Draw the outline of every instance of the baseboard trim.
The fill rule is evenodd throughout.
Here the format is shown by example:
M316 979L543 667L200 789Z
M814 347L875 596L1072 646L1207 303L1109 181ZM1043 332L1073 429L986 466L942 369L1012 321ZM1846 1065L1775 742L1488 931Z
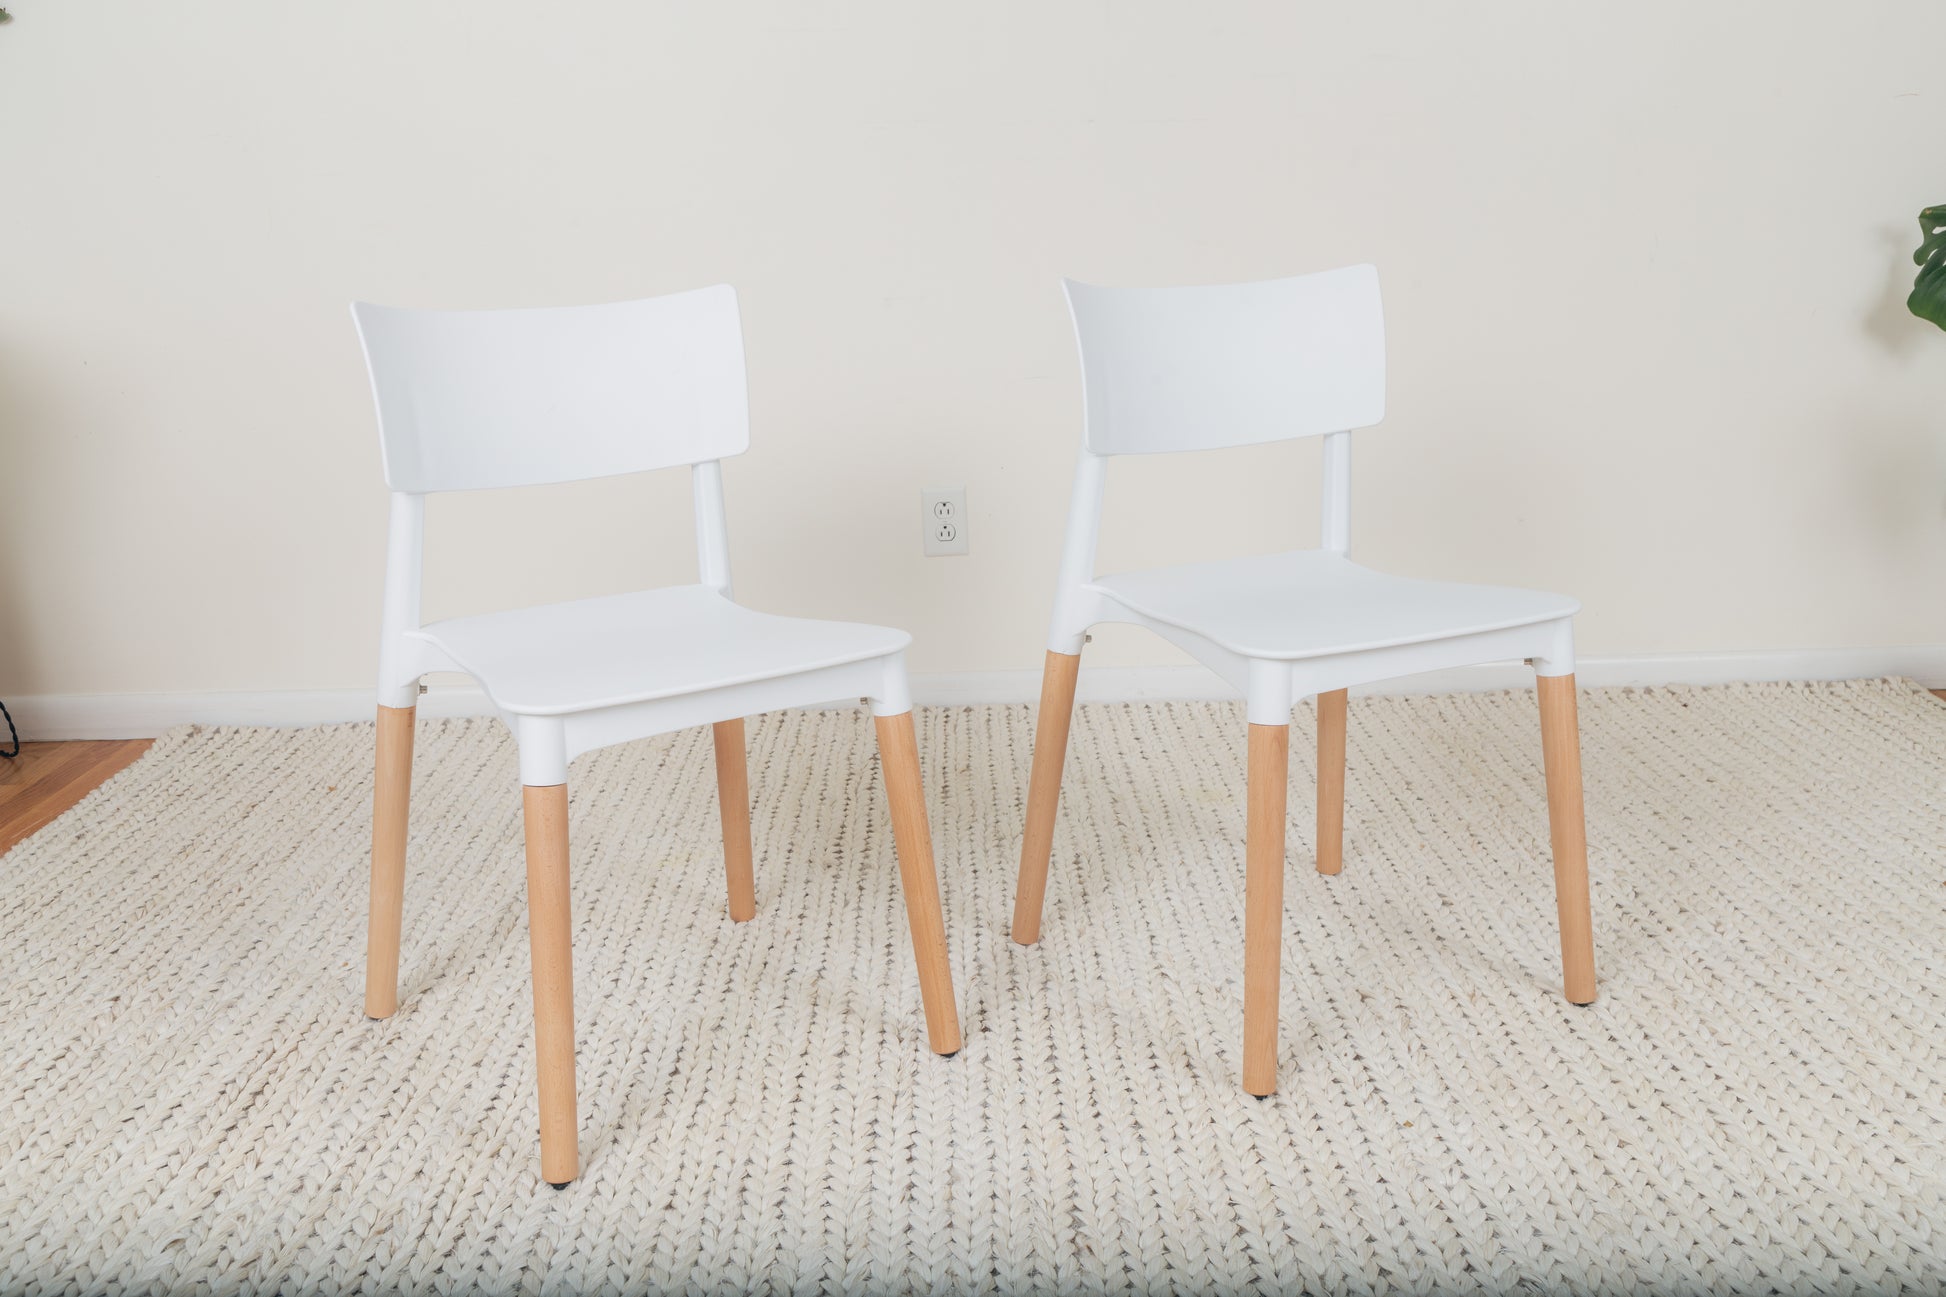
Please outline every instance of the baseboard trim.
M7 700L23 739L33 741L151 737L182 724L300 726L370 719L375 702L371 690L32 695ZM1932 688L1946 688L1946 644L1890 647L1647 655L1583 659L1578 665L1579 681L1589 687L1714 684L1744 681L1823 680L1902 676ZM1146 668L1108 667L1082 670L1076 696L1084 702L1235 698L1223 681L1198 665ZM1034 702L1041 680L1037 670L915 674L912 691L917 702L928 705L968 705ZM1407 694L1475 692L1531 686L1531 672L1517 664L1499 664L1423 674L1353 690L1359 694ZM421 700L421 714L440 717L488 714L490 708L477 686L433 686Z

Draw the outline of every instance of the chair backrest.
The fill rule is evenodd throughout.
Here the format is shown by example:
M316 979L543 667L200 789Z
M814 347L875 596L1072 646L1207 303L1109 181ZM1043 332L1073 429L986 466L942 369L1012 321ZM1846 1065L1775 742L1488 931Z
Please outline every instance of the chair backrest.
M1319 545L1337 554L1349 553L1349 431L1379 423L1384 411L1385 355L1380 295L1375 267L1360 265L1302 276L1234 285L1148 289L1101 288L1064 280L1081 354L1084 385L1084 436L1073 487L1048 648L1062 654L1077 654L1092 617L1084 586L1093 581L1108 456L1235 447L1318 435L1324 438Z
M387 484L396 492L419 493L565 482L705 462L740 453L748 447L747 391L736 292L721 285L637 301L561 308L464 311L406 310L356 302L352 308L371 375Z
M1377 423L1383 418L1385 387L1384 332L1376 268L1361 265L1289 278L1231 285L1158 288L1102 288L1064 280L1083 364L1086 448L1099 456L1231 447L1353 430Z

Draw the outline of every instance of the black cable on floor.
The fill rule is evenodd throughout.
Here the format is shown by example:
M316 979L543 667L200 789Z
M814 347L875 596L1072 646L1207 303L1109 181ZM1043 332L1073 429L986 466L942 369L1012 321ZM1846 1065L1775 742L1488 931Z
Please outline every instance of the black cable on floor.
M0 751L0 758L11 759L16 758L20 751L20 740L10 713L6 709L4 703L0 703L0 717L4 717L11 735L12 751Z

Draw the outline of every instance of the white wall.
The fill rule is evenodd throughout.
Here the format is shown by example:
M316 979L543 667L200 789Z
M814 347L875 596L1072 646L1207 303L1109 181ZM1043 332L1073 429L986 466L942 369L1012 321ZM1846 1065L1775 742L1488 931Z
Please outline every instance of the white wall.
M1946 337L1902 314L1919 207L1946 199L1945 9L1934 0L1874 3L1016 4L257 3L17 0L0 59L0 694L362 688L373 663L385 507L366 388L345 301L480 307L609 300L731 280L743 295L755 449L727 468L739 593L760 608L900 623L915 632L917 671L1032 669L1038 662L1077 425L1077 368L1056 278L1164 284L1260 277L1375 260L1386 287L1393 376L1388 424L1357 439L1354 551L1375 565L1578 592L1586 655L1946 643ZM692 558L681 474L549 490L536 529L506 494L434 500L427 610L433 615L685 579ZM1310 543L1315 448L1288 446L1114 466L1106 568ZM969 487L972 556L921 559L916 498L927 484ZM1171 663L1174 652L1130 632L1100 636L1097 663Z

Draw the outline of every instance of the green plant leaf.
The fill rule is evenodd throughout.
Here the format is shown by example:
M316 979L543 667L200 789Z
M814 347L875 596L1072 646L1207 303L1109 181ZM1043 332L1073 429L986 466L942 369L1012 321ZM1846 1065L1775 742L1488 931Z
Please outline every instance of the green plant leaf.
M1946 330L1946 204L1927 208L1920 215L1923 245L1914 253L1914 262L1922 266L1908 300L1908 306L1913 314Z

